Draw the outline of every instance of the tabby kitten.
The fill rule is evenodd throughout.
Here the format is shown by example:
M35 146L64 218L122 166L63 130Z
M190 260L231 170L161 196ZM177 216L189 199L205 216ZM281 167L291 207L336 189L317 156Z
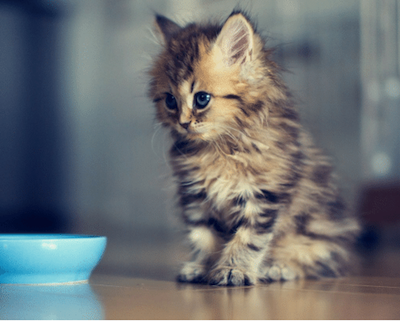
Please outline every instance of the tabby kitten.
M156 117L171 133L174 143L170 151L170 160L177 183L177 191L183 219L193 251L193 260L184 265L178 277L180 282L204 282L214 285L251 285L261 281L291 280L298 278L333 277L345 275L352 258L349 249L359 230L357 219L347 213L334 183L329 161L313 144L309 136L302 128L290 93L280 77L280 68L271 60L272 50L265 49L265 43L243 11L234 11L222 25L190 24L182 28L164 16L156 15L156 29L163 43L162 52L155 60L150 72L151 80L149 94L156 106Z

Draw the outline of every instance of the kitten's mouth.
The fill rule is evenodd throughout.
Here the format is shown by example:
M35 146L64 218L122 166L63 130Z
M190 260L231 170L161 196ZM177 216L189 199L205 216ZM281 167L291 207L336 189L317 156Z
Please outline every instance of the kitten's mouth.
M185 126L183 132L187 135L196 135L201 133L196 129L192 127L194 126L187 126L186 128Z
M213 137L216 132L215 129L211 129L207 127L201 125L195 126L197 127L190 126L181 132L190 140L197 141L208 141Z
M184 130L181 129L181 133L182 132L186 135L194 134L195 132L194 130L188 127L186 128L182 129Z
M192 128L187 128L184 133L187 138L191 140L204 140L203 138L203 134L200 132Z
M199 138L201 135L201 134L195 131L188 129L185 134L186 134L187 137L191 139Z

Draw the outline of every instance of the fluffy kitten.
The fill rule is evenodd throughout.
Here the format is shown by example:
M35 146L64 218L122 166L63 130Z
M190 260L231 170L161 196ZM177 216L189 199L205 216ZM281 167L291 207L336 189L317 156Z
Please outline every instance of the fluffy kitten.
M162 52L155 60L150 72L151 80L149 94L156 106L156 117L171 133L174 143L170 151L170 160L178 186L177 191L183 218L193 250L193 260L184 265L178 277L180 282L205 282L215 285L250 285L262 281L290 280L307 277L334 277L344 275L352 259L349 249L359 230L358 221L347 212L332 179L331 166L328 160L313 144L309 136L302 128L290 94L281 79L278 66L271 60L272 50L265 49L265 43L244 13L235 10L222 25L189 24L183 28L163 16L156 16L156 28L163 42Z

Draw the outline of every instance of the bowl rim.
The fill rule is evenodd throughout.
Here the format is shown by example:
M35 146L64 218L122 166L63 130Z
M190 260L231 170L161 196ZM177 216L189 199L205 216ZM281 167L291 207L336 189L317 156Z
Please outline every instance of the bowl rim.
M3 233L5 234L0 233L0 242L4 241L21 242L27 241L31 242L36 241L63 241L74 240L95 239L106 239L106 236L80 234L54 233L37 233L39 234L33 233Z

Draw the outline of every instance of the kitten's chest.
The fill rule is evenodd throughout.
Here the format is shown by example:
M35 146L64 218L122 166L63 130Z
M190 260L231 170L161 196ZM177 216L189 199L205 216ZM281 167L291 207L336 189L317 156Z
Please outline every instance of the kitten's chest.
M194 159L186 162L186 166L190 168L188 180L194 183L192 186L194 194L201 191L205 192L207 201L212 203L213 207L220 210L225 208L240 196L251 194L257 189L257 182L258 178L254 176L249 168L238 162L228 157L217 157L204 157L200 159Z

